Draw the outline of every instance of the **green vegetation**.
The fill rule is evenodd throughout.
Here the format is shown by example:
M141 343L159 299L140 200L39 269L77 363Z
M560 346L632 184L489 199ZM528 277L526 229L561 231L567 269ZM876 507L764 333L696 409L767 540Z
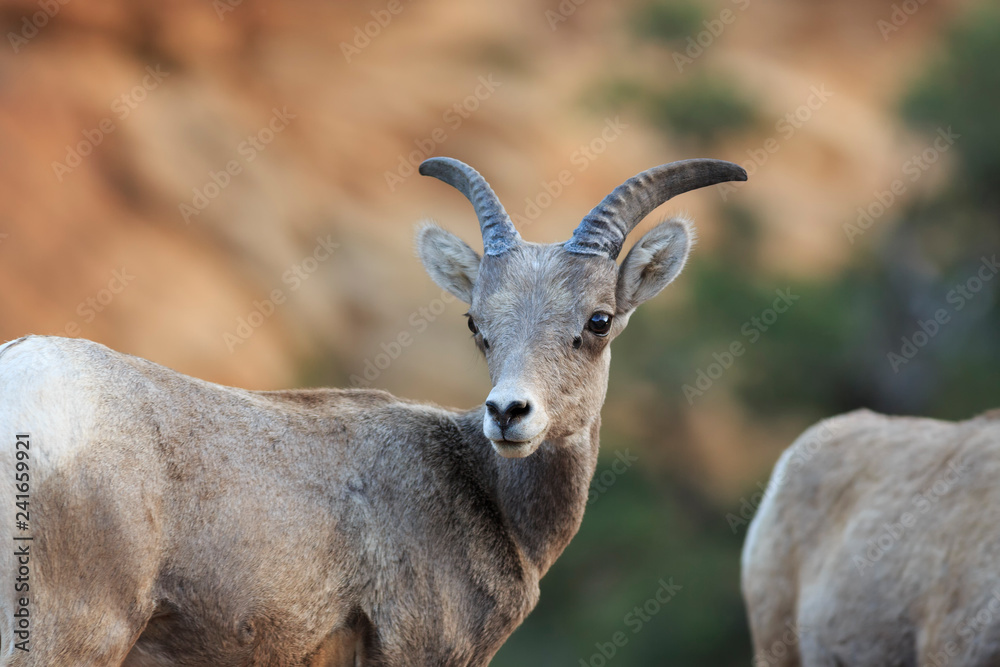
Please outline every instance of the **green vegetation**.
M979 204L987 203L996 210L1000 208L1000 129L997 119L1000 100L1000 5L985 3L957 25L946 44L943 56L932 65L903 102L903 114L916 124L933 132L936 128L951 126L961 135L958 145L962 168L961 181L969 196Z
M643 38L671 43L679 40L683 40L700 29L703 15L700 5L689 0L653 0L642 5L635 11L631 21L633 32Z
M654 126L676 138L703 146L711 145L752 127L756 119L755 105L731 79L698 68L672 82L669 76L652 79L631 77L613 79L596 87L595 92L588 96L589 105L603 110L627 107L637 110ZM637 38L662 42L677 48L686 40L702 29L703 12L701 6L688 0L654 0L638 6L631 18L630 29ZM673 72L677 69L672 58L664 52L662 65L665 72Z
M598 85L586 98L587 105L602 112L627 108L636 110L655 127L683 142L689 142L702 146L710 146L751 128L757 120L756 107L728 78L706 74L698 74L670 87L632 78L616 78Z
M755 110L750 101L727 79L703 75L698 75L666 90L649 92L645 100L646 115L654 125L685 140L692 140L703 145L715 143L726 135L748 129L755 121Z

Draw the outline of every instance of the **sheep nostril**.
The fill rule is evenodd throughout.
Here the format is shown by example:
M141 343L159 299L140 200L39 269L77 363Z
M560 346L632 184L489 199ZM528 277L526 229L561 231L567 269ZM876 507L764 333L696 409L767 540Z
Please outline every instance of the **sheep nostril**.
M508 421L516 420L528 415L531 411L531 407L529 403L525 401L514 401L508 405L505 411L508 416Z

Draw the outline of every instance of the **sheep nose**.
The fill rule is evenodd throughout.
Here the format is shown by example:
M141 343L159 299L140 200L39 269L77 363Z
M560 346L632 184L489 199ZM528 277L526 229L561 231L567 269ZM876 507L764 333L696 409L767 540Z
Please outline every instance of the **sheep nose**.
M502 409L493 401L486 401L486 407L490 415L502 430L506 429L511 423L526 416L531 412L532 408L528 401L524 400L512 400Z

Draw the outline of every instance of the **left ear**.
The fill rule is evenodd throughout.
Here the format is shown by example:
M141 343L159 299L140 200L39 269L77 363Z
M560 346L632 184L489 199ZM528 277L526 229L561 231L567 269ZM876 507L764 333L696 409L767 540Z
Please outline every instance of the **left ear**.
M630 312L640 304L656 295L678 275L685 264L694 240L694 232L690 222L684 219L674 218L658 225L643 236L632 248L620 266L617 287L617 307L620 312Z

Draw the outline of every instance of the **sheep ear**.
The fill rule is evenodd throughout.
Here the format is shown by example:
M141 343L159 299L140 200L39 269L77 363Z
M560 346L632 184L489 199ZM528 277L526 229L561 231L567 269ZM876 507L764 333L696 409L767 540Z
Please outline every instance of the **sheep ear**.
M418 230L416 240L417 252L426 270L435 283L466 303L471 304L474 286L476 282L481 258L474 250L458 237L434 224L426 224Z
M680 219L672 219L662 223L648 232L633 246L620 267L617 288L618 309L622 312L630 312L643 302L653 297L677 277L685 264L694 240L694 233L690 222Z

